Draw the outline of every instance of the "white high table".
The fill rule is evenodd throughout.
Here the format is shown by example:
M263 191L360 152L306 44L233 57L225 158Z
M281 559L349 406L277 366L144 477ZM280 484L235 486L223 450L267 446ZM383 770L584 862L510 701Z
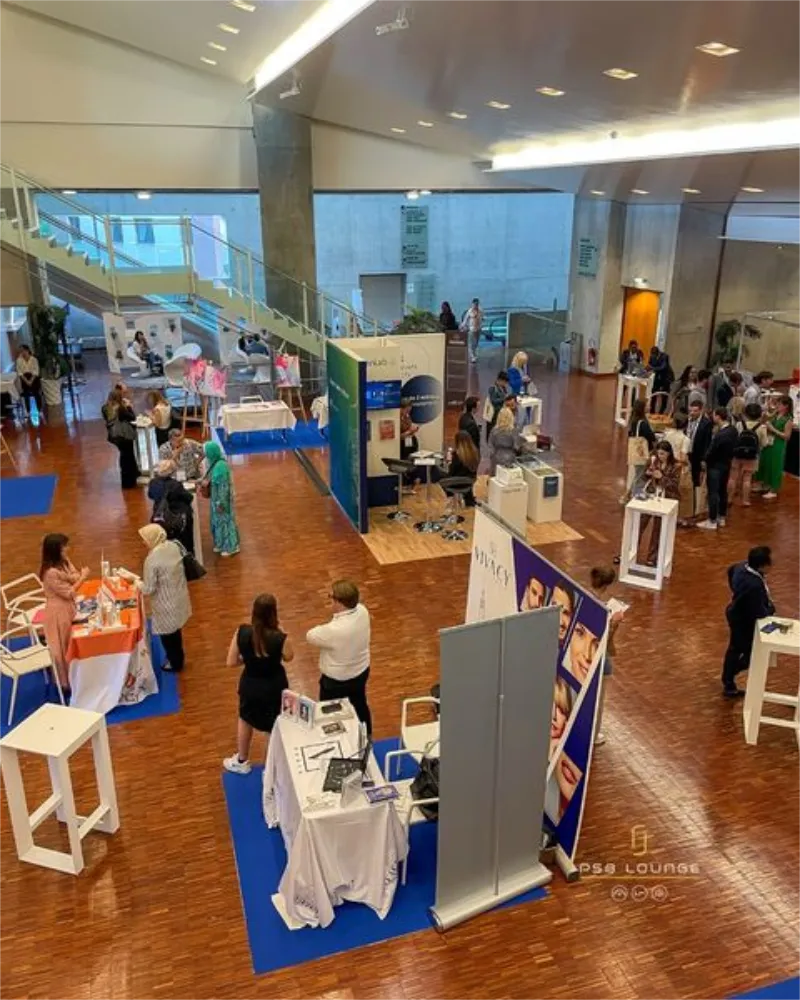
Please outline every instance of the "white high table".
M800 698L796 695L767 692L766 687L768 671L774 663L776 654L785 654L800 657L800 621L771 617L757 621L749 667L746 691L743 709L744 733L747 744L757 744L760 725L765 724L793 729L800 743ZM764 702L794 707L794 717L790 719L761 715ZM765 634L761 628L771 622L790 625L790 631L784 634L778 630Z
M537 431L542 422L542 401L540 397L523 395L517 398L517 405L522 417L521 424L523 428L523 433L529 429L533 432Z
M326 927L334 920L334 907L346 900L367 904L383 919L391 908L397 883L399 866L407 852L407 837L392 801L371 805L361 793L353 804L342 806L340 793L322 791L329 757L354 755L358 748L358 721L354 716L341 722L346 732L327 737L321 727L331 720L324 716L309 730L286 716L279 717L271 734L263 781L263 810L268 827L280 826L289 861L272 901L288 928L296 930L306 925ZM377 785L386 784L371 752L366 775Z
M637 376L620 373L618 376L615 409L615 422L623 427L628 425L632 408L634 403L640 394L644 395L645 400L650 396L655 375Z
M151 419L145 415L139 414L134 423L136 430L135 446L137 455L138 466L142 475L152 477L159 462L158 453L159 449L156 438L155 427Z
M632 499L626 504L622 537L620 575L620 582L653 590L661 590L664 578L671 575L679 500L652 497L645 499ZM661 520L661 528L656 567L651 567L638 562L638 553L642 519L646 514Z

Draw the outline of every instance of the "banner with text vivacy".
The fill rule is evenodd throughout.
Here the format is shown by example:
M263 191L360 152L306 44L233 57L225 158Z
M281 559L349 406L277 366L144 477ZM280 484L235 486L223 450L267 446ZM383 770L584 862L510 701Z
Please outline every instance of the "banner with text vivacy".
M545 827L554 832L558 843L570 858L575 857L589 777L596 717L602 680L602 664L605 651L608 614L606 605L568 577L481 508L475 514L466 617L467 624L552 605L560 607L559 652L557 664L536 663L536 650L531 650L531 669L552 670L554 687L546 797L544 805Z

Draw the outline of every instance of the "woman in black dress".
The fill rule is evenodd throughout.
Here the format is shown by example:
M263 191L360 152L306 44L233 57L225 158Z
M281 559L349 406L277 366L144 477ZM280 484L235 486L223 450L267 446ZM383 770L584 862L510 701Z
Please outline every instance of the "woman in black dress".
M251 625L241 625L233 636L227 658L227 666L245 665L239 683L239 717L237 729L237 753L224 760L223 766L232 773L245 774L250 773L249 753L254 729L269 734L280 712L282 691L290 687L284 666L294 658L294 651L286 635L280 630L276 600L273 595L264 593L254 600Z

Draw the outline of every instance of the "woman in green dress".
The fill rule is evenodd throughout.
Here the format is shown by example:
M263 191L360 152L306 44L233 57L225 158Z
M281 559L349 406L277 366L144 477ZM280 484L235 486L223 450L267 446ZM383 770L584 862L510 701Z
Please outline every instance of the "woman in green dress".
M778 398L775 411L765 425L771 442L761 451L759 463L754 479L762 485L761 495L765 499L772 499L776 498L782 482L784 469L786 444L793 430L793 405L790 397L786 395Z
M210 486L210 513L211 531L214 551L224 556L232 556L239 552L240 545L239 534L235 519L233 487L231 473L220 446L215 442L205 442L204 451L208 466L205 478Z

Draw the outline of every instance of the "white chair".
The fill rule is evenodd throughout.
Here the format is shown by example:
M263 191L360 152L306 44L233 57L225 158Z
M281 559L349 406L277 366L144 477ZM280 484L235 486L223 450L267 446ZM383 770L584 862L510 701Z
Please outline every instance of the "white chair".
M394 802L396 811L404 830L406 842L410 850L409 835L410 826L429 821L420 807L439 804L439 798L413 799L411 788L414 779L403 779L392 781L391 776L391 762L403 756L410 756L416 760L416 756L413 751L405 749L395 751L389 751L384 760L384 780L388 783L394 785L398 792L398 797ZM406 884L408 857L408 850L405 857L401 862L401 886Z
M7 614L7 622L11 625L30 625L36 613L44 609L46 601L42 583L37 574L29 573L22 577L0 586L0 595Z
M2 674L12 679L12 690L8 718L8 726L12 723L19 679L23 676L38 671L51 671L58 689L60 701L64 705L64 697L59 678L48 649L42 644L32 626L28 624L17 626L0 635L0 669ZM31 644L20 649L11 649L7 641L10 637L24 634L29 637Z
M438 749L431 753L431 748L437 748L440 735L440 724L437 718L434 722L412 725L408 722L409 706L417 704L427 704L438 709L440 703L438 699L432 696L423 696L419 697L404 699L402 703L399 745L401 749L405 749L411 752L418 759L425 755L432 756L438 756Z

